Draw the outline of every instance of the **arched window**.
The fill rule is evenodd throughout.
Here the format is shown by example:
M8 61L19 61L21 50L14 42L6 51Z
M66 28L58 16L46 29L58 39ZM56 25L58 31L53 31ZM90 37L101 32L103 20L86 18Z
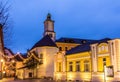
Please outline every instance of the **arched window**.
M107 53L108 51L108 44L106 43L102 43L98 45L98 53Z

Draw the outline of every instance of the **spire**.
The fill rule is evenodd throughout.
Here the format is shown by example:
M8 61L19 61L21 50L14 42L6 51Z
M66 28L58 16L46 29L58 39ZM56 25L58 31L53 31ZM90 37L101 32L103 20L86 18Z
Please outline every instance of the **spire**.
M51 20L51 14L49 12L47 15L47 19Z

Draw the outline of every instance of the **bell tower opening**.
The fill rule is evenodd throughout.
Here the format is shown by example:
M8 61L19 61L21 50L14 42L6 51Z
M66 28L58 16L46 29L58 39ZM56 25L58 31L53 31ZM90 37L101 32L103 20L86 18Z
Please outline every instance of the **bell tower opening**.
M44 35L43 33L44 36L49 35L53 41L55 41L56 33L54 31L54 22L51 18L51 14L49 13L48 12L46 20L44 22Z

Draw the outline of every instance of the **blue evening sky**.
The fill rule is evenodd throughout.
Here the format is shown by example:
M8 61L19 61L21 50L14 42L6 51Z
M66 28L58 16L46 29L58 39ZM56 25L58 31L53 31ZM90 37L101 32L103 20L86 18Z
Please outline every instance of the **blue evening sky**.
M10 47L13 52L15 53L19 51L20 52L26 52L26 50L31 48L36 42L42 38L44 28L43 23L46 18L47 13L50 12L52 16L52 19L55 20L55 30L57 37L57 39L61 37L68 37L86 39L100 39L108 37L111 38L120 38L120 0L9 0L11 4L11 10L10 10L13 26L14 27L13 32L13 37L12 39L13 41Z

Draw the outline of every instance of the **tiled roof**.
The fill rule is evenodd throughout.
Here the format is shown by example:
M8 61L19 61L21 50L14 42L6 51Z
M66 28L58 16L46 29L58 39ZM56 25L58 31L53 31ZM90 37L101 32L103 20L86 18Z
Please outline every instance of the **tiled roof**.
M5 53L7 49L9 51L11 55L13 55L15 54L11 51L12 50L6 47L4 47L5 51Z
M57 42L70 43L75 43L79 44L90 43L96 41L96 40L83 39L73 38L63 38L65 37L61 38L55 41Z
M106 43L110 40L112 39L109 38L104 38L104 39L93 41L92 41L89 43L83 44L71 49L72 50L67 51L66 53L67 55L72 54L83 52L92 50L91 49L90 46L92 44L98 43L99 44L105 42Z
M45 36L32 47L32 49L38 47L49 46L53 47L57 47L57 46L53 41L53 40L47 35Z
M27 58L27 54L23 55L20 55L24 58Z
M84 45L80 45L76 47L71 49L72 50L67 51L66 55L67 53L67 55L70 54L78 53L88 51L90 51L90 45L88 44L82 44Z

